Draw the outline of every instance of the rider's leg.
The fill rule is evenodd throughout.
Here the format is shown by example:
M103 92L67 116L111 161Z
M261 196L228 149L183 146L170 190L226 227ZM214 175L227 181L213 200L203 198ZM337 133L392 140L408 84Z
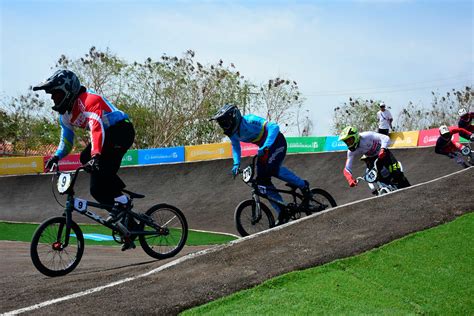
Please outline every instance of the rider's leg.
M106 130L104 142L99 162L99 171L91 174L91 193L99 202L107 204L114 204L116 198L121 198L122 194L122 189L125 188L125 184L120 178L117 173L120 168L122 158L133 143L135 133L132 124L127 122L123 121L111 127Z
M306 186L306 182L300 178L290 170L283 166L282 165L279 169L278 175L276 177L281 180L289 183L299 188L303 188Z
M387 169L393 181L398 187L398 188L402 188L410 186L410 184L401 169L398 161L390 150L386 150L386 156L381 161L379 158L379 164ZM380 167L379 165L378 168Z

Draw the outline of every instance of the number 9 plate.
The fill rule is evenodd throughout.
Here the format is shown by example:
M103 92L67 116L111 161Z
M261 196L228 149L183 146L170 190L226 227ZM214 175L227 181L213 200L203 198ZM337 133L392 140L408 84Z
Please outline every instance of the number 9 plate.
M60 194L64 194L69 188L70 187L72 178L70 174L66 173L61 173L58 179L57 184L57 189Z

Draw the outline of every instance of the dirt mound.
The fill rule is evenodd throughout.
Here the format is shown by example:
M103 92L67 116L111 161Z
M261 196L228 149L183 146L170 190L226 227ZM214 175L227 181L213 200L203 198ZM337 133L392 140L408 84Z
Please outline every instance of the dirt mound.
M158 203L168 203L179 207L186 215L190 228L224 232L236 234L233 219L233 211L240 201L251 198L250 188L237 178L234 182L229 172L233 163L228 159L189 163L121 168L120 174L130 190L145 194L147 198L135 201L136 209L145 211L149 206ZM55 201L51 192L51 175L28 175L26 176L0 177L0 220L42 222L45 218L62 214L62 209ZM333 195L339 205L372 196L365 184L350 190L342 173L346 155L345 151L308 154L288 155L285 161L285 165L309 181L314 186L323 188ZM408 178L412 184L423 182L461 169L452 161L435 153L432 147L427 148L393 149L394 154L403 164ZM76 188L77 197L90 198L88 193L89 175L80 175ZM362 173L365 165L361 162L355 164L354 173L358 175ZM84 221L85 217L75 216L76 221ZM282 184L275 179L276 186ZM249 161L247 157L242 165Z

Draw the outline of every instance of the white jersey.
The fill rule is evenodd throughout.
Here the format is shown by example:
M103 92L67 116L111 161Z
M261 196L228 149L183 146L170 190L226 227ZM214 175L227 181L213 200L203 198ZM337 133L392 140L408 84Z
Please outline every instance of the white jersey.
M373 157L379 154L381 148L388 148L390 143L390 139L388 136L374 132L368 131L360 133L360 140L359 145L355 151L347 150L347 158L345 166L345 169L352 174L352 167L353 161L355 157L361 157L363 154L369 157Z
M381 110L377 112L378 126L381 129L390 129L391 125L391 120L393 120L392 116L389 110L381 111Z

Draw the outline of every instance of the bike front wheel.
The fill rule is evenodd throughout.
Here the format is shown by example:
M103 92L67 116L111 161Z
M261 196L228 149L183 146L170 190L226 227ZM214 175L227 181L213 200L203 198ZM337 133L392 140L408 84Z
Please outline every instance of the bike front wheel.
M84 241L83 234L79 226L74 222L71 223L71 228L68 245L65 244L66 232L66 217L53 217L43 222L36 230L33 236L30 248L30 256L35 267L43 274L52 277L62 276L69 273L75 269L81 260L84 250Z
M274 227L275 222L274 217L272 213L268 207L264 203L259 203L261 212L257 212L256 203L253 199L243 201L237 206L234 214L234 218L237 230L242 237L257 233L268 229Z
M164 259L172 257L179 253L185 245L188 234L188 227L186 219L183 213L177 208L173 206L165 204L159 204L150 208L145 214L148 216L147 221L142 221L144 234L139 236L140 243L144 251L150 256L157 259Z
M312 197L309 203L308 211L306 211L306 215L310 215L310 214L319 212L329 208L337 206L335 199L326 191L322 189L317 188L313 188L312 190L311 188Z

